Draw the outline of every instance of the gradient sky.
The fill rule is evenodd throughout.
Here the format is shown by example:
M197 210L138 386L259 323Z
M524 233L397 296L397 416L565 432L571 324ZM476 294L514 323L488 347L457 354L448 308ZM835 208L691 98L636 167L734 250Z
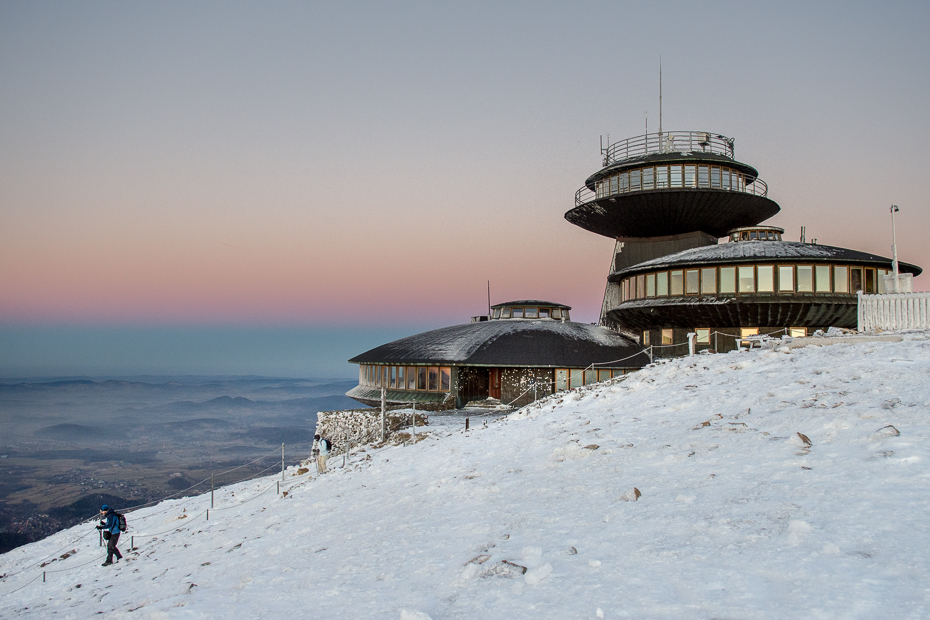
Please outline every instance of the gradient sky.
M229 373L350 376L345 358L402 335L463 321L486 310L488 279L493 302L537 297L570 304L575 320L596 321L614 243L568 224L562 217L585 178L599 168L598 136L627 137L658 129L658 64L662 57L664 130L708 130L736 138L736 158L756 167L783 212L771 220L796 241L801 225L820 243L891 255L890 203L898 204L899 258L930 268L927 178L930 167L930 4L922 3L540 2L436 3L0 2L0 376L43 374ZM294 340L288 353L275 360L275 345ZM915 288L927 290L930 276L921 276Z

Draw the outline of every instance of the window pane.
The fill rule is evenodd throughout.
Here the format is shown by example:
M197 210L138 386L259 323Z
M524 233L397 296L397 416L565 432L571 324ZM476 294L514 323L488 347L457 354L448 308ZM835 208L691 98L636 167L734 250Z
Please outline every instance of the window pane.
M397 384L396 383L396 367L391 366L393 367L390 367L390 386L391 388L395 388Z
M427 390L427 379L428 369L425 367L417 367L417 390Z
M831 292L830 283L830 265L817 265L815 269L816 283L816 292L821 293L827 293Z
M699 294L699 271L696 269L691 269L686 271L686 280L685 284L686 288L685 290L686 294Z
M440 387L441 391L449 392L451 385L451 368L445 367L440 369L441 376L440 377Z
M571 369L570 372L569 387L572 389L580 387L583 385L583 370L579 369Z
M673 329L662 329L662 344L673 344Z
M701 293L704 294L712 295L716 294L716 268L703 268L701 271Z
M615 175L610 178L610 194L614 194L618 193L619 189L618 184L618 177L619 176Z
M495 319L499 319L500 317L500 308L496 308L494 309L493 310L492 317Z
M511 309L509 308L503 308L501 312L501 318L506 319L510 318L511 316Z
M725 189L730 189L730 170L725 168L722 171L722 187Z
M709 170L708 166L704 165L700 165L698 168L698 185L702 188L706 188L710 186L709 179Z
M636 279L637 285L636 283L637 289L637 296L636 294L637 299L645 297L645 279L644 275L639 275Z
M405 376L405 367L402 366L397 368L397 387L400 389L404 389L406 385Z
M544 308L539 310L539 318L549 318L550 316L550 311L548 308Z
M646 296L649 297L655 297L655 274L648 274L645 276Z
M644 190L649 190L654 189L654 170L656 169L650 167L643 169L643 177L642 182Z
M813 270L812 266L797 266L797 292L813 292Z
M745 338L752 335L759 335L759 328L741 328L741 338Z
M739 272L739 293L750 293L755 292L754 266L741 266L738 268Z
M438 390L439 384L439 371L438 367L430 367L428 370L428 390L433 391Z
M857 292L862 289L862 268L851 268L850 270L851 292Z
M670 273L670 295L675 296L679 296L683 294L683 272L680 270L668 272Z
M877 285L879 294L883 294L886 292L884 284L884 278L885 270L879 269L877 271Z
M651 344L651 338L650 333L648 330L643 332L642 343L644 347L650 346Z
M561 317L562 313L560 309L556 308L551 310L551 315L553 319L561 319Z
M610 379L611 377L611 371L609 370L599 370L598 373L598 381L602 382Z
M538 318L539 314L539 312L538 308L526 308L525 313L525 317L528 318Z
M637 170L632 170L629 172L630 178L630 191L639 191L641 188L641 172L638 168Z
M359 369L359 382L360 386L365 384L364 378L365 380L365 366L360 364Z
M834 291L838 293L849 293L848 282L848 268L845 266L834 266Z
M629 192L629 172L622 172L620 175L620 192Z
M524 309L522 308L513 308L512 311L512 317L515 318L523 318Z
M670 186L674 188L678 188L682 187L682 165L671 165L670 168Z
M556 381L556 391L563 391L568 389L568 369L558 369L555 371Z
M598 370L588 370L584 371L584 384L587 385L592 384L597 382L597 378Z
M695 330L696 336L696 344L710 344L710 329L706 328L699 328Z
M802 338L807 336L807 328L802 327L800 328L789 328L789 336L796 338Z
M721 173L720 168L716 167L711 167L711 188L721 188Z
M762 265L757 267L757 278L758 276L757 288L758 292L774 292L774 266L770 265Z
M407 390L415 390L416 388L417 375L415 367L406 367L407 381Z
M659 189L668 187L668 166L661 166L656 168L656 188Z
M794 267L790 265L782 265L778 266L779 292L794 292Z
M668 272L661 272L656 274L656 296L668 296Z
M723 294L735 294L736 290L736 267L720 267L720 285L719 292Z

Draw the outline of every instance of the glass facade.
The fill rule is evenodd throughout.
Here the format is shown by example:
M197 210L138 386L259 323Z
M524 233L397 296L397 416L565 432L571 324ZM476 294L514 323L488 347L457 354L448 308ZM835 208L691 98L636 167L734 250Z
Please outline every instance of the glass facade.
M724 166L717 166L706 164L667 164L625 170L596 181L595 192L597 199L617 194L674 188L701 188L754 193L765 195L764 183L757 189L751 181L747 186L745 175L737 170Z
M809 294L832 294L853 295L859 290L868 293L884 293L884 278L891 270L855 266L822 264L814 265L756 264L661 271L633 276L620 281L621 301L645 298L694 295L698 294L713 296Z
M423 366L397 366L362 364L359 368L359 384L372 387L405 390L437 391L448 392L451 388L451 367Z

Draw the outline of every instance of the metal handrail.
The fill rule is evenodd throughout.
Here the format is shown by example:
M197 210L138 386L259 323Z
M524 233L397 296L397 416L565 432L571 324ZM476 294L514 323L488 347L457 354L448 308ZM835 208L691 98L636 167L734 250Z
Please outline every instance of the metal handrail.
M638 193L668 189L713 189L721 191L737 192L750 194L763 197L767 197L767 184L761 179L757 177L753 182L745 184L742 189L736 189L698 185L697 182L691 185L676 187L665 187L649 189L641 189L633 191L627 190L614 192L600 197L603 198L632 193ZM592 202L599 199L595 191L590 189L586 186L582 186L575 194L575 203L576 207Z
M634 158L656 153L670 153L674 152L689 153L696 152L717 154L732 159L734 158L734 139L713 132L699 131L671 131L666 132L642 135L619 141L602 148L604 166Z

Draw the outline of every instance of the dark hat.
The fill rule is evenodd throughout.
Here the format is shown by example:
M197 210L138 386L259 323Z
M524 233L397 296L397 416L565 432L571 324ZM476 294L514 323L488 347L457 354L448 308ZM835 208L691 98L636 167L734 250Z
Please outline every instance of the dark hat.
M101 506L101 511L107 511L109 507L109 506L105 504Z
M315 434L314 437L314 439L319 439L322 437L318 434Z

